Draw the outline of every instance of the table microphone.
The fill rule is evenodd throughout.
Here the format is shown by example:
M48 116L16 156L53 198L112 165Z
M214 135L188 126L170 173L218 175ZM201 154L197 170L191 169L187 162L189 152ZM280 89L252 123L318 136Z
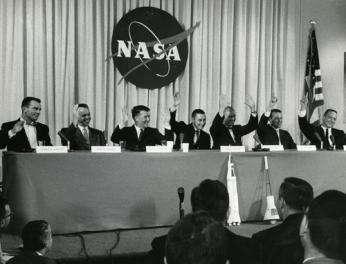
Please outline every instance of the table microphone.
M335 150L335 145L336 147L335 140L335 139L333 135L331 133L330 138L330 139L333 145L332 146L332 150Z
M314 134L316 138L320 141L320 149L323 150L323 141L318 132L315 132Z
M184 216L184 196L185 192L183 187L179 187L177 190L179 199L179 216L181 220Z
M60 131L59 130L58 135L67 142L68 150L70 149L70 142L66 136Z

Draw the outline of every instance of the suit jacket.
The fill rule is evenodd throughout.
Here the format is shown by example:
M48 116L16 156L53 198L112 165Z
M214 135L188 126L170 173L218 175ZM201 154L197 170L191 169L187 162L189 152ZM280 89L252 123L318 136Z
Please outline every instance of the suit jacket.
M273 252L278 246L283 244L283 249L286 242L290 247L288 248L293 248L295 250L289 251L283 250L283 252L287 252L287 254L292 255L294 254L300 263L303 261L304 250L300 243L300 239L299 234L300 224L303 217L303 213L298 213L289 216L280 224L271 228L264 230L254 234L252 238L258 245L260 258L262 263L275 263L271 261ZM281 256L277 256L277 258L281 257L282 261L286 259ZM293 242L293 246L291 246Z
M93 146L104 146L106 145L106 141L103 132L97 129L96 129L89 127L89 140L90 144L87 143L80 129L77 127L72 123L69 127L61 129L61 133L70 141L70 149L75 150L90 150L92 145ZM67 144L66 140L62 138L61 137L61 141L62 145L66 146Z
M325 258L319 258L307 260L307 261L303 263L305 264L344 264L344 262L340 260L328 258L324 257Z
M227 229L228 251L230 263L235 264L254 264L258 263L258 255L256 255L258 251L257 248L257 244L253 242L250 238L240 236L235 234ZM155 238L151 243L152 247L148 254L149 264L164 264L165 246L167 238L167 235L166 235Z
M320 141L316 135L316 133L319 135L323 142L323 148L326 149L329 144L329 143L325 135L323 128L320 126L316 126L312 124L309 123L306 116L302 117L298 117L299 127L302 132L311 143L311 145L315 145L319 150L321 143L320 145ZM343 145L346 145L346 139L344 131L333 128L332 129L332 134L334 138L336 147L338 149L343 149Z
M268 124L269 117L267 117L263 114L260 120L257 131L260 141L265 145L278 145L279 143L279 139L277 134L274 128L269 125ZM282 145L283 145L284 149L296 149L296 145L288 131L281 129L279 129L280 139Z
M161 140L173 140L173 133L169 130L165 129L165 137L155 128L148 127L144 129L143 135L140 142L138 138L136 129L134 125L130 127L125 127L121 129L118 125L113 132L111 137L111 141L119 144L120 141L126 141L126 149L130 150L141 151L145 151L147 145L148 146L161 145Z
M9 138L8 133L19 120L19 119L14 121L3 123L1 127L0 134L0 149L7 147L7 150L12 151L18 151L23 152L28 151L32 151L32 149L29 142L24 128L19 132L11 138ZM36 129L37 141L44 141L46 146L51 146L51 140L49 134L49 127L41 123L37 122L36 125Z
M31 251L27 250L23 250L19 255L13 258L6 262L8 264L56 264L56 262L54 260L50 259L47 257L38 255L36 252Z
M182 121L178 122L175 120L176 112L176 111L170 113L171 117L170 119L170 123L172 130L176 135L176 139L174 147L175 149L179 149L181 141L183 141L183 143L189 143L189 148L192 149L210 149L210 135L204 131L200 129L200 134L198 139L194 145L194 138L195 130L192 124L187 125L186 123Z
M226 145L232 145L241 146L242 142L241 137L253 131L257 128L258 118L257 114L256 116L250 115L250 118L247 124L243 126L239 125L233 125L232 129L234 136L234 140L231 136L228 128L223 125L223 118L217 113L210 128L210 133L213 139L214 144L212 148L217 149L221 147L219 146Z

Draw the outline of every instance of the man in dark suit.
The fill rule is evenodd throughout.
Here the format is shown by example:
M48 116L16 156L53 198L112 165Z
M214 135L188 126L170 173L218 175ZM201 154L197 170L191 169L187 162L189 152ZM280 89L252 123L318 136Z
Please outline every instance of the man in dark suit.
M299 227L305 210L309 205L313 198L313 190L310 184L304 180L299 178L292 177L286 178L279 188L278 201L277 205L279 214L283 221L282 223L268 229L258 232L252 236L253 240L259 244L261 263L274 263L271 256L275 255L275 249L282 247L292 249L290 250L282 250L282 252L287 254L285 255L276 256L276 263L280 263L294 256L292 264L302 263L303 253L303 249L299 240Z
M39 145L44 145L51 146L51 139L50 139L48 126L37 122L41 111L41 103L40 99L33 97L25 97L23 100L21 105L22 113L21 117L17 120L5 123L2 124L0 132L0 148L6 148L11 151L31 151Z
M203 210L209 213L214 219L222 224L226 222L229 208L229 195L226 187L220 181L207 179L201 182L200 185L194 188L191 193L191 201L192 211L195 212ZM227 257L232 264L257 264L258 254L257 244L253 242L250 238L239 236L227 229L226 228L227 244ZM149 253L149 263L154 264L163 264L167 237L167 235L155 238L151 243L152 247L151 251Z
M17 256L11 259L6 263L10 264L55 264L56 262L44 256L50 249L53 242L52 238L52 234L50 226L46 221L42 220L35 220L37 221L32 221L26 224L22 231L23 249L21 253Z
M145 151L146 146L150 146L161 145L167 140L172 140L173 136L171 131L165 128L165 137L157 130L159 129L149 127L150 117L150 109L143 105L139 105L132 108L132 117L135 123L132 127L126 127L128 119L126 112L126 110L123 110L123 118L122 123L117 126L113 132L111 138L112 142L119 144L121 140L126 142L126 149L130 150L139 151Z
M62 128L59 134L61 138L61 143L66 146L68 144L67 139L70 144L70 149L75 150L90 150L91 146L105 146L106 142L103 131L89 127L89 125L91 118L89 108L87 104L80 104L76 104L73 109L73 122L70 126L66 128Z
M217 113L210 128L210 133L213 139L213 148L217 149L224 145L231 145L242 146L242 136L246 135L253 131L257 128L258 118L257 113L255 107L255 103L250 96L245 103L251 110L250 118L247 124L243 126L239 125L235 125L236 117L236 113L233 107L229 106L226 106L226 99L224 95L221 95L220 99L219 108L219 113Z
M319 149L329 149L331 150L335 148L338 149L343 149L343 145L346 145L346 139L344 131L334 128L337 118L337 111L333 109L328 109L324 112L322 120L322 124L317 126L309 123L306 116L307 103L308 101L305 95L301 101L301 106L298 119L300 129L307 139L310 141L311 145L315 145Z

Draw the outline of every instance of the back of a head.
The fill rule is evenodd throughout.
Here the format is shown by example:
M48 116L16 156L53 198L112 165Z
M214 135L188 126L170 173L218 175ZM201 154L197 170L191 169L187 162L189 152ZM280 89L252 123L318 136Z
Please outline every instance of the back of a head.
M191 203L193 211L203 210L209 212L213 216L215 220L219 221L223 221L227 218L227 214L229 206L229 195L227 189L224 184L217 180L205 179L207 180L202 181L199 186L194 189L191 196Z
M284 182L281 185L279 189L279 197L282 197L288 206L293 209L303 212L309 205L313 199L313 189L311 185L306 181L302 179L293 177L288 177L290 178L285 178Z
M306 214L311 241L314 246L322 253L329 258L346 260L346 255L345 251L346 245L346 194L335 190L331 190L323 193L314 199L309 207L307 214Z
M214 220L214 219L208 212L202 211L197 211L186 216L175 224L168 234L166 245L166 253L165 253L167 264L225 264L227 259L227 239L226 230L220 222Z
M36 221L31 221L26 224L22 231L22 235L23 245L25 250L35 251L39 251L45 248L49 248L51 245L51 232L49 224L44 220L34 220Z

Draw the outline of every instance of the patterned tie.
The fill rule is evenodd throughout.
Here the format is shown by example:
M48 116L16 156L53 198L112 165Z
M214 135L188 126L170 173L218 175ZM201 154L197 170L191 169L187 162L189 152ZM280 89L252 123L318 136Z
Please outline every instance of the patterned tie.
M87 144L91 144L90 143L88 132L86 126L85 128L84 126L83 131L82 133L85 139Z
M195 130L193 142L195 143L193 144L196 144L199 138L199 130Z

